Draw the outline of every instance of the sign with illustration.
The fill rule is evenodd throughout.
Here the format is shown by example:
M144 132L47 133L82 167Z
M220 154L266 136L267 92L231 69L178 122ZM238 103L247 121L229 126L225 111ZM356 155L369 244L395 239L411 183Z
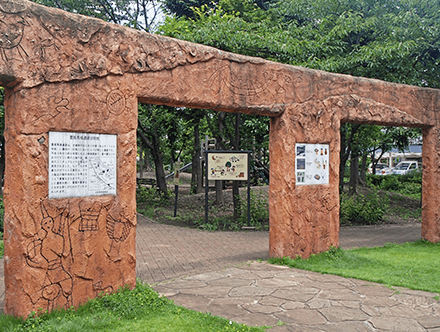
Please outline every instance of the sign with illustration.
M117 135L63 132L49 132L49 198L55 198L78 197L102 195L116 195L117 139Z
M237 151L237 152L230 151L226 153L213 151L215 152L207 152L207 162L208 180L248 180L248 152Z
M296 143L296 157L295 164L296 184L299 185L306 185L329 184L329 144L312 144Z

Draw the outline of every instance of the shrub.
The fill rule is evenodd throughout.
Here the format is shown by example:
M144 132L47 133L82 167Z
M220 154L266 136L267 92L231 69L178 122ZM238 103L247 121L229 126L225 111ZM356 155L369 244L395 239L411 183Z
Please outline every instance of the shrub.
M384 176L376 175L369 175L367 178L367 182L374 187L379 188L383 190L395 192L403 195L418 199L421 197L422 181L422 172L418 171L403 175L388 175Z
M400 176L398 175L390 175L388 176L384 176L384 180L382 181L380 185L380 189L392 191L398 191L402 186L402 184L399 179Z
M421 185L422 183L422 172L420 171L416 171L403 175L399 176L399 181L402 183L417 183Z
M147 203L150 205L155 205L153 206L161 205L165 205L169 204L169 198L171 195L171 190L168 191L167 194L160 194L156 188L151 188L138 185L136 189L136 201L137 205L141 205Z
M367 174L366 179L367 183L373 186L380 187L381 184L384 179L388 177L388 176L379 175Z
M403 184L399 191L400 194L412 197L413 198L420 199L421 195L422 186L420 183L416 183L408 182Z
M247 197L239 196L240 204L240 211L237 220L234 220L233 215L224 215L219 217L213 216L209 218L209 223L205 223L205 219L195 219L194 223L199 225L200 228L210 231L225 230L237 231L241 230L243 226L248 226L247 213ZM268 201L261 189L258 194L251 190L250 195L250 222L249 226L253 227L257 230L267 230L268 228L269 213L268 208ZM216 211L217 207L210 209Z
M341 194L340 217L341 224L376 224L381 221L388 207L388 198L378 196L376 189L365 196L361 194L355 195Z
M250 191L250 226L260 229L264 228L263 223L267 222L269 218L268 201L263 194L262 189L257 195L254 191ZM247 200L241 199L241 209L238 221L242 226L247 225L247 215L248 217L247 208Z

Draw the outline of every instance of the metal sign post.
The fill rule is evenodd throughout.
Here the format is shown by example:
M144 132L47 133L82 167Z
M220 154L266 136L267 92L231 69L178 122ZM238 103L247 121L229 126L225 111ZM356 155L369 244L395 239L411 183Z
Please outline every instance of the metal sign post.
M180 172L180 162L175 162L175 170L173 180L173 182L175 186L175 200L174 213L174 217L178 216L177 215L177 211L178 193L179 182Z

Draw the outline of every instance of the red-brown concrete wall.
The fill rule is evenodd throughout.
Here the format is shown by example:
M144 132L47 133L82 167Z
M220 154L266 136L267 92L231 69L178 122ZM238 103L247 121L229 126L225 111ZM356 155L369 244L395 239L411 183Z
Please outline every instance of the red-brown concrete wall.
M5 279L6 289L5 312L23 317L39 308L50 310L54 308L75 306L104 291L114 291L127 284L134 287L136 262L135 247L136 210L135 202L137 99L119 84L110 78L77 83L46 84L33 89L7 90L5 102L7 112L5 133L7 157L4 197L5 205ZM89 133L103 133L117 135L117 195L54 199L48 199L48 177L49 131ZM119 105L109 103L108 96L118 95Z

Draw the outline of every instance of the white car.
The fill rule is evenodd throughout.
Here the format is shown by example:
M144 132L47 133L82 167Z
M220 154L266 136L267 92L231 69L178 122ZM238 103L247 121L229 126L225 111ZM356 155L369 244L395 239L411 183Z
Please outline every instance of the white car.
M375 175L387 175L391 174L391 169L387 164L381 163L376 164ZM367 171L371 174L373 173L373 171L372 165L371 163Z
M392 170L392 174L404 175L417 170L419 169L418 164L416 161L403 161L399 163L398 163L394 169Z

